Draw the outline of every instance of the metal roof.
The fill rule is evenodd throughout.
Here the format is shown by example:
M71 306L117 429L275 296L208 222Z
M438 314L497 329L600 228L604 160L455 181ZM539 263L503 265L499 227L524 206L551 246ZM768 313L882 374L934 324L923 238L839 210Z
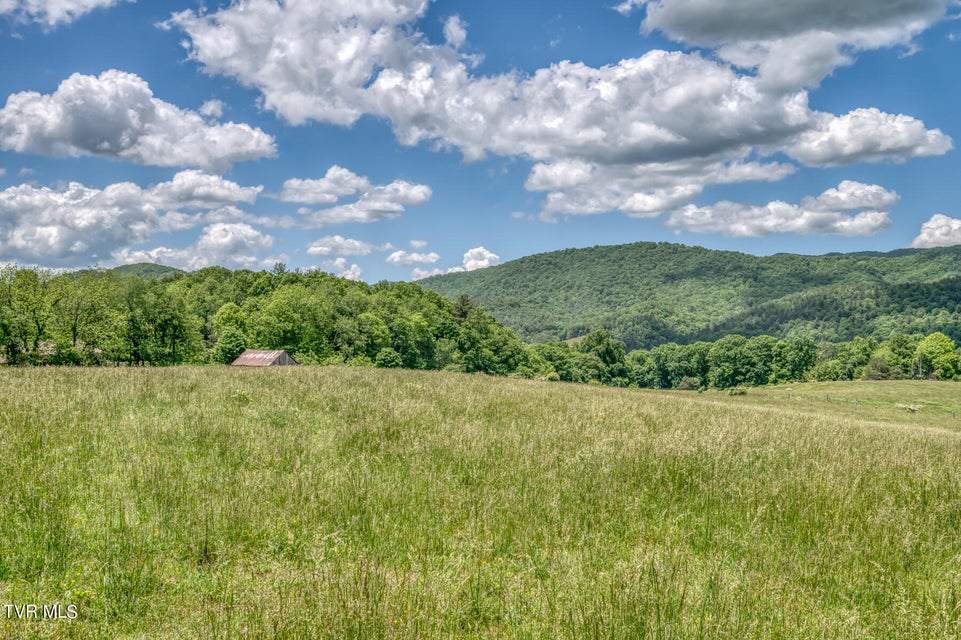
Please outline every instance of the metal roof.
M262 350L247 349L231 364L234 366L273 366L294 365L299 364L283 350L270 350L266 351Z

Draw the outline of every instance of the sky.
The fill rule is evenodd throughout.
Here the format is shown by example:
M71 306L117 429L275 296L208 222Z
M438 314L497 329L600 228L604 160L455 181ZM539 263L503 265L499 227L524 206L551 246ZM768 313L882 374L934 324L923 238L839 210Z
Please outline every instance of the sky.
M206 267L316 269L367 282L414 280L433 274L478 269L544 251L642 241L666 241L756 254L876 251L961 244L961 21L959 0L617 0L609 1L279 0L0 0L0 262L61 269L153 262L190 270Z

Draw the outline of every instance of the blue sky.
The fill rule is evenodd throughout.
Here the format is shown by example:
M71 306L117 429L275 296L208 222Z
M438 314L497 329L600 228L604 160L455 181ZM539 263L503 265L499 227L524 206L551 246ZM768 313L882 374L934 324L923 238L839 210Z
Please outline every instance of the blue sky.
M961 244L961 168L958 161L961 33L956 0L796 0L617 0L613 2L464 2L453 0L250 0L243 2L88 0L0 0L0 261L65 269L149 261L190 269L213 265L259 269L284 261L291 268L317 268L366 281L415 279L433 273L480 268L546 250L640 241L667 241L754 253L884 250Z

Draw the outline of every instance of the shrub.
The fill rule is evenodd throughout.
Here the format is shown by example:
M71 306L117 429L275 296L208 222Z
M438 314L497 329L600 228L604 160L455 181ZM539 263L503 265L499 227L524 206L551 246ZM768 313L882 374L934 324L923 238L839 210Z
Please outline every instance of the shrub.
M394 349L390 347L381 348L376 355L375 362L376 366L380 368L401 368L403 365L403 361L401 355Z

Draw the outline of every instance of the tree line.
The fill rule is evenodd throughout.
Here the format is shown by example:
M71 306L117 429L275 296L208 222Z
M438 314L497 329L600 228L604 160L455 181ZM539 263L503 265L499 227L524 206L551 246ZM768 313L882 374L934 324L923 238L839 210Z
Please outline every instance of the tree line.
M67 273L7 266L0 270L0 343L6 364L102 365L106 364L157 365L229 363L246 348L284 349L303 364L343 364L454 370L505 375L516 371L526 361L526 345L483 310L465 300L453 302L411 283L380 283L373 285L340 279L319 271L293 272L278 264L273 271L228 270L219 267L147 278L117 270L89 270Z
M573 382L669 389L718 389L810 380L929 378L954 379L961 374L959 353L951 337L939 331L928 334L893 332L887 340L857 337L847 342L816 342L810 335L783 339L765 335L747 337L737 334L686 344L671 342L650 349L632 351L605 329L569 341L526 344L463 294L453 301L411 283L366 283L343 280L322 272L290 272L279 264L271 271L228 270L220 267L155 276L148 272L94 269L70 273L7 266L0 269L0 348L6 364L101 365L170 365L232 362L245 348L284 349L301 363L455 370Z

